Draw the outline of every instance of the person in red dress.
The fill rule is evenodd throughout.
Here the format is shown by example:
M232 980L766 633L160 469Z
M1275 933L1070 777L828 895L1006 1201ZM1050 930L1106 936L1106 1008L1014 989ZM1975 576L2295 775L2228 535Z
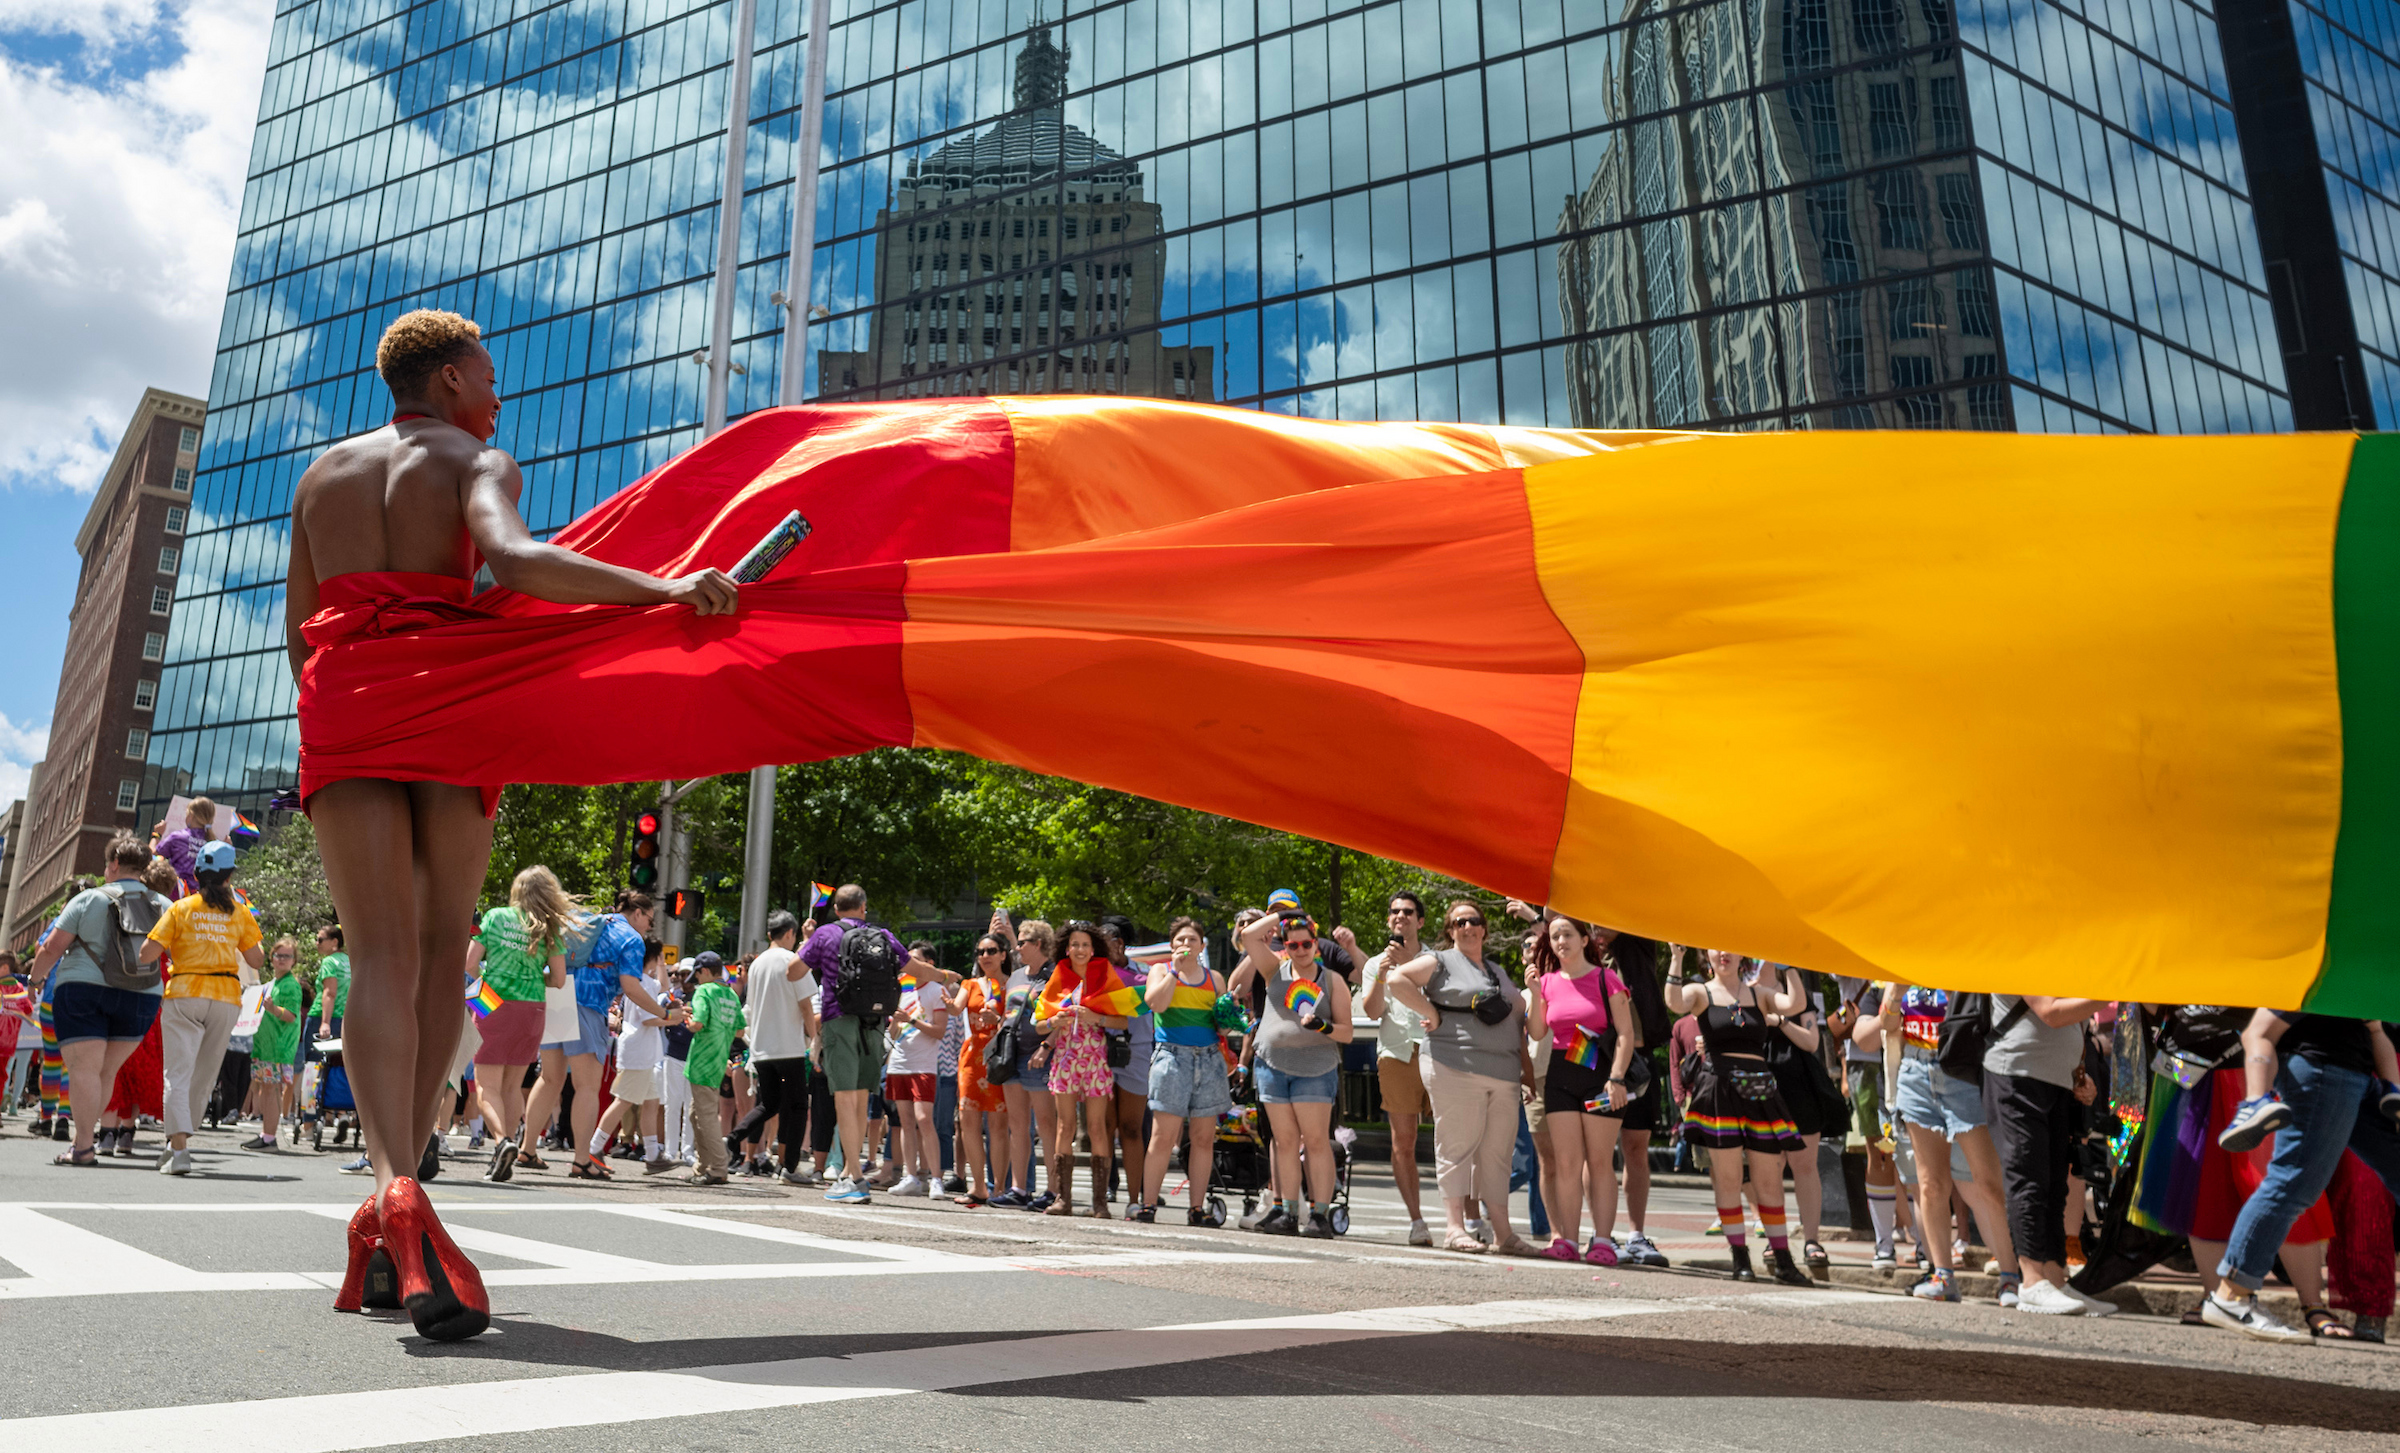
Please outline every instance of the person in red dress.
M534 539L516 508L523 481L514 458L490 445L501 407L494 364L474 323L454 313L417 309L398 318L379 340L376 367L395 398L391 424L331 447L305 471L294 492L286 595L287 647L299 690L303 805L315 824L327 879L348 939L352 970L344 1055L378 1189L350 1219L350 1267L335 1307L358 1310L378 1251L388 1258L415 1329L436 1341L472 1337L489 1323L481 1279L446 1234L410 1170L433 1132L439 1096L460 1041L462 971L477 892L486 872L499 785L414 780L407 761L390 762L387 776L312 771L311 745L353 738L362 726L357 697L315 685L347 649L418 627L481 616L467 601L480 560L504 588L556 604L688 605L702 615L732 615L739 600L734 582L714 568L670 580L602 562Z

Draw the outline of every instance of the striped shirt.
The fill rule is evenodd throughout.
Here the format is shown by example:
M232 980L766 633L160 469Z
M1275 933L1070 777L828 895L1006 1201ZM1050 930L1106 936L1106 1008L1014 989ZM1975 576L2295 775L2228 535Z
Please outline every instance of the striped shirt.
M1216 1010L1218 994L1204 969L1202 980L1196 985L1186 982L1178 972L1168 1005L1157 1014L1157 1038L1160 1042L1188 1046L1209 1046L1217 1043Z

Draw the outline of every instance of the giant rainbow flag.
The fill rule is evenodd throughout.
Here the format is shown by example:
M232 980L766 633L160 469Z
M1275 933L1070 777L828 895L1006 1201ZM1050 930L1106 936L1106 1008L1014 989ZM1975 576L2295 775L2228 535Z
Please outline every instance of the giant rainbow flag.
M310 671L327 709L304 740L303 775L368 774L470 783L615 781L717 773L904 744L952 748L1340 842L1645 934L1816 968L1961 987L2400 1014L2400 439L2370 436L2109 438L1920 433L1704 435L1321 422L1166 402L1059 397L817 407L756 413L603 504L556 538L607 560L669 574L732 561L795 507L816 533L727 619L671 608L561 607L494 590L439 619L331 623Z

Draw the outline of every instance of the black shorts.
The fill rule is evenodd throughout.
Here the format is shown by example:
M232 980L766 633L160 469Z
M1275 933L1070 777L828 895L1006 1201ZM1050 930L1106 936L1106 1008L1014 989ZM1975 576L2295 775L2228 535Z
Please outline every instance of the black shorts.
M145 1037L162 1008L163 995L82 982L72 982L55 986L52 997L56 1041L60 1046L95 1039L117 1042L138 1042Z

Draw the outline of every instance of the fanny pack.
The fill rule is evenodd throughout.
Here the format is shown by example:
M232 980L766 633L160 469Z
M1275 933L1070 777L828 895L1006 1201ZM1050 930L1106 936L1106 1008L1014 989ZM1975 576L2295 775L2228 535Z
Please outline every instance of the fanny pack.
M2172 1078L2178 1086L2187 1091L2194 1088L2211 1073L2214 1067L2212 1063L2172 1049L2162 1048L2155 1055L2151 1066L2152 1072Z

